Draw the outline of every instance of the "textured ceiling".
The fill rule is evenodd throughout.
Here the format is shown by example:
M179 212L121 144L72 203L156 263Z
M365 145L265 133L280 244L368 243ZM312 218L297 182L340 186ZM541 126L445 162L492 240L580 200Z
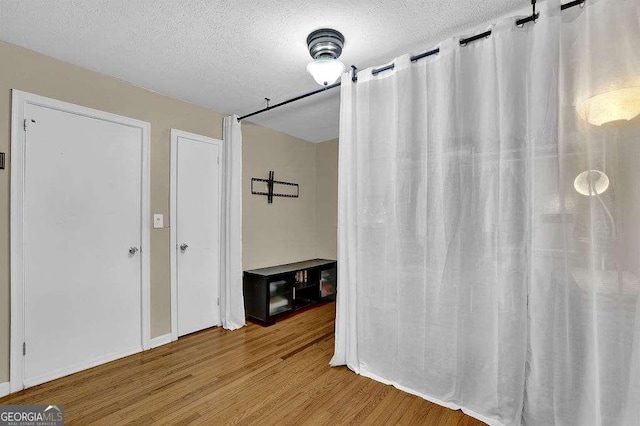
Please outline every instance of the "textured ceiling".
M0 39L180 99L224 113L247 114L265 106L264 97L271 98L273 104L320 87L304 69L311 59L306 48L306 35L320 27L333 27L345 34L346 42L341 59L347 66L354 64L361 69L387 62L394 57L407 52L417 53L440 40L528 6L530 0L407 0L401 1L359 0L298 1L284 0L56 0L0 0ZM253 122L313 142L329 140L338 136L339 88L251 118Z

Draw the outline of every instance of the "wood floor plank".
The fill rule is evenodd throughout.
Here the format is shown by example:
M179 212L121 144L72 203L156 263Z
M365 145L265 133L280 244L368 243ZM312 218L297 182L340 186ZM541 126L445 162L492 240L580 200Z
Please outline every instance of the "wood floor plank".
M215 328L188 335L175 342L47 383L0 399L0 404L59 404L65 407L66 425L143 425L156 424L179 425L271 425L315 425L358 424L376 425L401 424L480 426L484 424L458 411L450 410L356 374L344 367L328 367L334 348L333 334L334 330L335 304L326 304L283 320L268 328L252 324L233 332Z

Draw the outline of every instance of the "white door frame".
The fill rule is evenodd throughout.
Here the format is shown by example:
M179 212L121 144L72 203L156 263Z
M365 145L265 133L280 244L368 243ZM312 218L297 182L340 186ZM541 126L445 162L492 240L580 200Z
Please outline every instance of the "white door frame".
M170 164L170 233L170 262L171 296L171 337L173 342L178 339L178 311L177 268L177 168L178 138L181 137L191 139L200 142L217 145L219 150L219 158L223 158L223 143L221 140L212 138L171 128L171 138ZM220 196L219 205L221 208L222 182L222 167L219 168ZM223 231L221 221L222 215L219 215L220 221L220 236ZM222 248L219 240L219 246L221 250Z
M150 349L150 193L150 176L149 172L150 152L150 124L145 122L80 106L13 89L12 94L11 152L10 252L11 306L10 380L10 391L15 392L24 389L24 359L22 353L22 344L24 337L24 245L23 237L25 148L26 133L25 128L29 124L25 119L25 110L27 105L33 105L141 129L142 133L141 244L140 250L141 258L141 318L142 330L141 341L143 350Z

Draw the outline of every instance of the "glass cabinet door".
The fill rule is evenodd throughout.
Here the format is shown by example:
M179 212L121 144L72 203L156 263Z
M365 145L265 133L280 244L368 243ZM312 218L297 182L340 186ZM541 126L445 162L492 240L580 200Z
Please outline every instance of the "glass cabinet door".
M293 293L291 284L286 280L269 281L269 315L272 316L293 309Z
M325 298L335 298L337 287L337 270L334 266L333 268L320 271L320 297L324 299Z

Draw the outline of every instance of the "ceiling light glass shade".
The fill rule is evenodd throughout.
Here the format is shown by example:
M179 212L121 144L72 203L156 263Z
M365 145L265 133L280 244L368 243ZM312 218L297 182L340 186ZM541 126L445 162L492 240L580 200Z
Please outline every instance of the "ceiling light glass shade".
M325 86L336 82L344 71L345 67L343 63L338 60L329 58L319 58L308 64L307 70L312 76L318 84Z
M640 87L630 87L616 90L594 96L579 102L576 107L578 115L584 120L594 125L598 126L612 121L623 120L631 120L640 114Z
M593 196L601 194L607 190L609 186L609 179L605 173L597 170L588 170L579 174L574 181L574 188L579 193L586 196Z

